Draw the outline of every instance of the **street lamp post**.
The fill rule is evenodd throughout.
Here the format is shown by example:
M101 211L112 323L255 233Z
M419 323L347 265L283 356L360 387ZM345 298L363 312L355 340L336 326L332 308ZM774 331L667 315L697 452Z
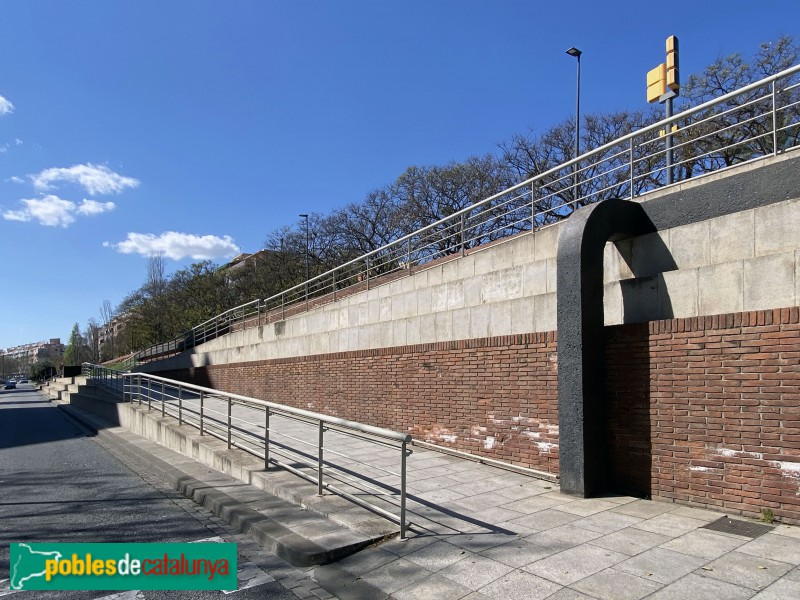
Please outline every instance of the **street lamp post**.
M581 70L581 59L582 51L574 47L570 47L565 53L576 58L577 62L576 102L576 113L575 144L575 152L574 159L580 155L580 92ZM575 165L575 192L574 192L576 203L578 198L578 182L579 170L577 162Z
M301 214L298 216L305 220L306 247L305 256L305 288L306 310L308 310L308 292L309 270L309 231L308 214Z

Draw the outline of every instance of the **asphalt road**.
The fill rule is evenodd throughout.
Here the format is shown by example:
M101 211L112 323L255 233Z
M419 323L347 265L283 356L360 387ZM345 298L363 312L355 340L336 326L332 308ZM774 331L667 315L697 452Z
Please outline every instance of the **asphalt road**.
M0 390L0 596L12 598L18 593L20 598L57 598L83 599L112 597L116 600L176 598L227 598L241 600L252 598L293 599L298 598L241 554L238 558L240 590L234 593L185 591L108 592L15 592L8 589L10 542L190 542L218 538L218 534L210 530L206 519L189 513L130 470L46 399L30 384L21 384L17 390Z

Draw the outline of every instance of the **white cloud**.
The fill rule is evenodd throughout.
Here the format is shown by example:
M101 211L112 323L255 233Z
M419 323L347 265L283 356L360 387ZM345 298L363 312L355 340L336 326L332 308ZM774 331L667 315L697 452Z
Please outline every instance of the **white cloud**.
M54 195L49 195L39 199L21 199L26 208L16 211L8 211L2 214L6 220L27 222L35 219L42 225L67 227L74 221L75 203L62 199Z
M77 212L82 215L94 215L113 210L117 206L112 202L105 202L105 203L87 199L84 199L81 205L77 208Z
M116 248L118 252L125 254L139 254L146 257L162 255L174 260L179 260L189 257L193 259L202 260L234 256L240 253L240 249L229 235L221 237L210 235L203 236L167 231L158 236L154 234L128 233L126 240L117 244L104 243L104 246Z
M11 210L3 213L3 218L10 221L28 222L33 220L38 221L41 225L54 227L59 226L66 228L76 220L76 215L91 216L112 210L117 206L112 202L101 203L96 201L84 199L80 206L71 201L60 198L54 195L49 195L36 199L21 199L24 208L17 210Z
M14 183L21 184L25 182L22 178L15 176L13 176L6 180Z
M138 179L123 176L113 171L106 166L88 163L83 165L76 165L66 168L52 168L46 169L35 175L30 176L36 189L42 191L53 189L60 182L75 183L81 186L90 194L95 195L100 194L119 193L128 188L139 186Z
M2 96L0 96L0 115L3 115L12 113L14 109L14 105L8 100Z

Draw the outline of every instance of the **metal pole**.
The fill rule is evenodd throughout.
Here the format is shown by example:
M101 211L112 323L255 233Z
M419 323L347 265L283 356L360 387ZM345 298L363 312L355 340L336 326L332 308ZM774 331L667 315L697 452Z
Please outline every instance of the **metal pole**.
M371 289L370 288L370 259L368 255L366 258L366 280L367 290Z
M264 465L266 471L269 467L269 455L270 433L270 412L269 407L265 407L265 438L264 436L265 444L265 459Z
M629 146L630 186L630 198L633 199L634 195L634 147L633 138L630 139Z
M576 95L576 124L575 147L575 157L577 158L580 154L580 95L581 73L581 53L577 53L577 72Z
M147 392L148 410L152 409L151 403L152 405L152 397L151 399L152 387L151 382L148 378L147 383Z
M309 288L308 284L309 280L309 260L310 244L309 231L308 214L300 214L299 216L305 219L306 248L305 257L305 291L306 311L308 311L309 301Z
M162 417L165 416L165 382L161 381L161 409Z
M202 436L204 433L204 392L200 391L200 435Z
M324 425L322 421L319 422L318 443L318 495L323 496L323 457L324 449L323 451L324 437Z
M335 269L332 273L332 278L333 298L334 303L336 300L336 273Z
M577 60L577 71L576 94L576 122L575 145L575 159L580 155L580 94L581 72L581 54L579 51L576 56ZM576 204L574 208L577 208L577 204L579 197L579 191L578 187L579 179L579 165L576 161L575 168L575 188L574 195Z
M672 160L672 123L667 121L666 126L665 144L666 158L666 179L668 185L673 183ZM667 98L665 104L666 118L669 119L672 117L673 103L673 98Z
M460 234L461 256L463 257L465 254L465 217L463 212L460 216Z
M229 450L231 448L232 424L232 399L228 396L228 402L227 425L227 446Z
M178 405L179 421L179 425L182 425L182 387L178 386Z
M773 138L773 155L777 155L778 151L778 136L777 113L777 107L776 84L774 80L771 85L772 107Z
M401 456L401 480L400 515L400 539L406 539L406 505L407 459L407 443L402 441Z

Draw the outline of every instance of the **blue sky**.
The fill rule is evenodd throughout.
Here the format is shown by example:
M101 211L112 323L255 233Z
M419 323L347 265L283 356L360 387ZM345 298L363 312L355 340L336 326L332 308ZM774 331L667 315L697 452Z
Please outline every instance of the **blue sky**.
M546 129L575 113L575 60L563 52L572 45L582 49L582 113L645 107L645 73L664 60L664 39L673 33L680 38L682 74L697 72L719 56L738 51L751 56L760 43L799 33L800 3L795 0L635 2L575 0L563 3L528 0L282 0L173 1L3 0L0 24L0 247L4 274L0 286L0 348L56 337L66 340L75 321L83 327L107 298L114 306L145 281L147 253L164 252L170 272L206 257L222 263L235 254L259 250L271 230L298 221L298 213L326 212L392 182L407 166L444 164L491 152L516 133Z

